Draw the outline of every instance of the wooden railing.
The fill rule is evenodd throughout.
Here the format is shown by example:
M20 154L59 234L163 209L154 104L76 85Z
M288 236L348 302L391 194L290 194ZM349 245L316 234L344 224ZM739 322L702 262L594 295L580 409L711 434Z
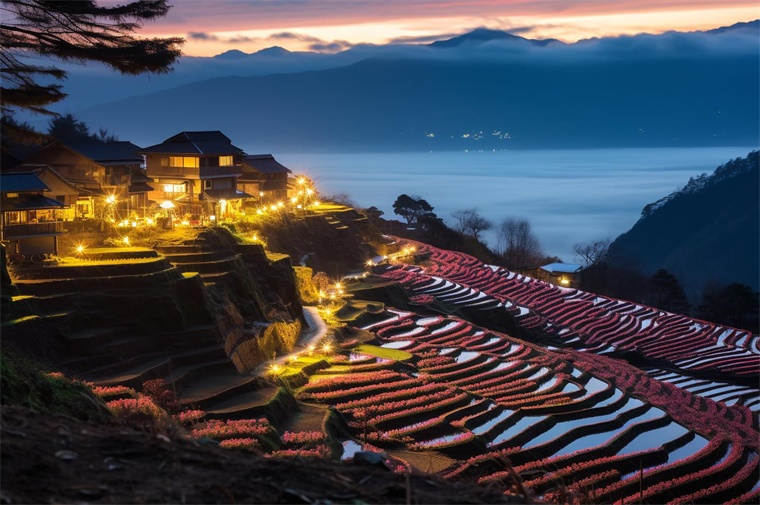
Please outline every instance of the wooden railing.
M3 228L3 239L7 240L15 237L19 237L35 235L46 235L59 233L63 233L63 222L59 221L54 221L50 222L32 223L5 225Z
M194 168L176 167L150 167L147 172L148 177L170 177L192 179L198 179L211 178L225 176L242 175L242 167L238 166L225 166L223 167L198 167Z

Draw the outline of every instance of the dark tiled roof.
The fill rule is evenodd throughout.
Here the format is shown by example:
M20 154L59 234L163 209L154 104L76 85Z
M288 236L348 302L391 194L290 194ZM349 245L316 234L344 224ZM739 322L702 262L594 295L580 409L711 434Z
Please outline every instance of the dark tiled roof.
M275 160L272 154L261 154L257 155L246 155L243 160L243 163L258 172L263 173L291 173L292 171Z
M12 192L50 191L49 187L36 175L33 173L2 173L0 176L0 189L3 193Z
M229 155L242 153L243 150L231 144L231 140L219 131L206 131L204 132L183 132L167 139L162 143L145 148L139 152L149 154L174 154Z
M79 188L75 187L69 180L61 176L58 172L48 165L36 164L34 165L21 165L13 169L11 173L32 173L43 179L48 174L52 174L47 177L53 177L61 183L75 191L79 191Z
M4 204L4 211L15 210L32 210L56 208L63 208L68 206L57 200L40 195L28 195L26 196L22 196L17 199L12 199L7 201L7 204Z
M143 159L139 153L142 148L128 141L119 141L106 143L94 140L87 140L87 141L64 143L65 146L92 160L104 165L136 163L142 163Z

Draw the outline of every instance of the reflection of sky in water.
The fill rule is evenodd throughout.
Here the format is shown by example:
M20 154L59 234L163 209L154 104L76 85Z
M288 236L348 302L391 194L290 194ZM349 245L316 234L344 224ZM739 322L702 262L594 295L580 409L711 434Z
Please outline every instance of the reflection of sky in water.
M313 178L321 191L326 194L346 193L361 206L375 206L384 211L387 217L394 217L392 205L399 194L420 195L432 205L437 215L452 224L451 212L475 206L481 214L497 223L506 217L527 218L547 253L560 256L566 262L573 262L572 244L608 237L612 239L629 229L638 220L642 207L685 185L691 177L706 172L710 174L720 165L733 158L746 156L751 147L727 147L723 148L673 148L467 152L338 154L274 154L277 159L296 173L304 173ZM496 236L490 231L485 236L493 246Z

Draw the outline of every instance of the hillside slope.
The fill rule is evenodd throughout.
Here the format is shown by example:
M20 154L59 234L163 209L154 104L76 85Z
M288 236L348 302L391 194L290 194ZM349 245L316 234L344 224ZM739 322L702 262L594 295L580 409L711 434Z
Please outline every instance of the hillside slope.
M757 262L760 255L758 194L759 190L758 151L752 151L747 157L735 159L717 168L714 174L691 179L685 187L645 207L639 220L632 229L620 236L611 244L610 249L613 258L632 263L649 274L659 269L667 269L681 279L687 291L699 292L707 281L716 281L722 284L737 282L747 284L757 290L760 273Z

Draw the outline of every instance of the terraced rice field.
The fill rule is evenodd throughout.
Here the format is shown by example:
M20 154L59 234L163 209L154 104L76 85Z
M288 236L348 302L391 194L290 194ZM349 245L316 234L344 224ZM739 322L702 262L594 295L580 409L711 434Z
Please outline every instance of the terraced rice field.
M752 383L760 371L758 336L627 302L551 285L480 263L472 257L415 243L427 261L420 265L375 266L375 273L399 282L421 309L417 312L388 309L384 320L361 328L376 335L373 344L410 353L410 359L399 361L354 353L313 374L297 395L303 401L331 405L346 418L357 440L376 447L443 454L456 462L441 473L451 479L466 479L549 500L567 501L669 503L752 503L760 499L758 414L760 403L757 385ZM451 316L437 315L426 308L435 304L480 311L505 311L513 318L525 340ZM623 349L660 365L636 367L617 357ZM550 339L552 346L538 344Z

